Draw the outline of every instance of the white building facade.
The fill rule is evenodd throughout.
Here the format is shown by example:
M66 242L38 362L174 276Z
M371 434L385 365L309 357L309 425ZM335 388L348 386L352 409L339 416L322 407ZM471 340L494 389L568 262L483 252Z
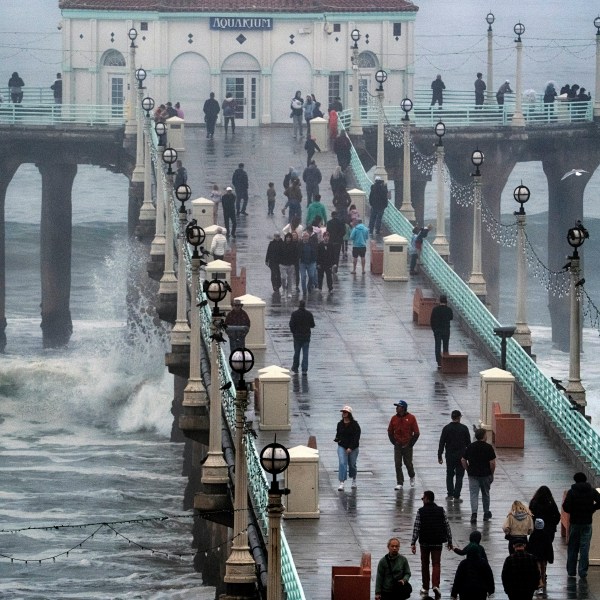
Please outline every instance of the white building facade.
M137 30L135 68L143 67L149 73L144 85L157 103L180 101L187 123L203 122L202 105L212 90L220 101L231 91L237 102L236 125L245 126L290 122L290 102L296 91L315 95L324 113L334 97L339 96L344 106L352 106L353 56L351 30L358 29L361 35L358 45L359 84L361 104L365 104L377 85L373 76L379 67L387 71L386 104L399 105L401 98L413 94L414 29L417 7L402 0L381 0L376 8L356 0L333 0L322 13L318 11L319 2L293 4L286 0L265 0L249 10L243 0L221 3L222 9L210 6L210 0L61 0L63 19L63 102L79 104L112 104L118 111L129 99L131 57L128 30L133 27Z

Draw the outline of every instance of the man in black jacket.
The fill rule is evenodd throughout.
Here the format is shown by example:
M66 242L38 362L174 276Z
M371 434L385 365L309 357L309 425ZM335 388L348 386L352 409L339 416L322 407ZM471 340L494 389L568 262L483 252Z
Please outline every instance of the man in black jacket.
M215 125L220 111L220 107L219 103L215 98L214 92L211 92L209 97L204 104L203 109L207 132L207 139L212 139L214 136Z
M329 234L330 239L330 243L332 247L334 264L333 267L333 271L336 272L339 264L339 258L345 232L345 224L339 217L337 211L333 211L331 215L331 219L327 222L326 229Z
M540 575L538 565L535 557L525 551L526 544L525 540L517 540L513 543L515 552L506 558L503 567L501 576L504 590L510 600L530 600L539 584Z
M227 187L226 190L221 199L221 203L223 211L223 215L225 227L227 230L227 237L236 237L236 229L237 225L235 208L236 198L231 187ZM231 228L229 227L231 222Z
M434 502L435 496L433 491L428 490L423 493L423 506L418 511L415 520L411 542L411 552L416 555L416 542L419 540L421 558L422 584L421 595L427 595L430 583L429 562L431 556L432 569L431 576L432 590L436 600L441 598L440 586L441 572L441 557L443 546L447 544L448 549L452 551L452 534L445 510Z
M378 176L375 177L375 182L371 187L369 198L369 202L371 209L369 224L369 231L372 236L374 232L378 235L380 234L382 218L388 203L388 188L384 181Z
M442 455L445 447L446 467L447 500L459 503L463 501L460 497L465 469L462 466L461 459L465 450L470 443L470 436L468 428L460 422L462 414L459 410L453 410L451 414L452 421L445 426L442 431L439 442L438 453L438 463L443 464Z
M592 535L592 521L593 513L600 508L600 493L588 483L586 474L579 472L574 475L574 483L568 491L562 506L563 510L570 515L567 563L568 577L576 577L576 570L581 578L586 578L589 565L589 548ZM579 558L579 566L577 570L578 556Z
M246 210L248 201L248 194L249 182L247 173L244 169L244 163L239 163L238 167L234 172L232 178L232 182L236 195L236 215L239 216L240 214L247 215ZM241 205L242 200L243 204Z
M442 294L439 300L439 304L432 309L430 320L430 325L434 335L435 345L435 357L439 370L441 367L442 348L444 353L448 353L449 348L450 326L450 321L453 320L453 313L451 308L447 304L447 296Z
M302 374L307 376L309 348L311 337L311 329L315 327L315 323L313 315L310 311L306 310L304 300L300 300L298 309L292 313L289 324L290 330L293 336L294 346L294 355L292 369L293 373L298 373L300 354L302 350Z
M273 240L269 243L266 254L265 263L271 272L271 281L274 292L278 293L281 286L280 262L283 243L284 243L280 235L277 231L274 235Z

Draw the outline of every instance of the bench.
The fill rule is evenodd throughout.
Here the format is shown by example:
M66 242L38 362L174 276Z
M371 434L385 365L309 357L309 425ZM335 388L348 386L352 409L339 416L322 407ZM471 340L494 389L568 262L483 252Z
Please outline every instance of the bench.
M468 374L468 353L464 352L456 352L454 353L442 353L442 357L441 372L444 374Z
M413 298L413 322L420 326L430 326L430 321L432 309L438 304L437 298L432 290L426 288L416 287Z
M331 600L370 600L371 570L371 553L362 553L361 566L332 566L332 577Z
M492 442L496 447L511 448L524 448L524 428L525 423L518 413L502 413L499 402L493 402L492 407Z
M378 247L375 241L371 239L370 244L370 270L372 274L380 275L383 274L383 249Z

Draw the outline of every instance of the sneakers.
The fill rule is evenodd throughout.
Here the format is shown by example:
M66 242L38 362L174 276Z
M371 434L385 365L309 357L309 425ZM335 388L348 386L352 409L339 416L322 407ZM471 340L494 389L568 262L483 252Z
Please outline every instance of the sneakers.
M470 523L474 524L477 523L477 513L473 513L471 514Z
M463 501L463 499L459 497L454 497L454 502L457 503L462 503Z
M410 487L415 487L415 478L413 477L414 478L410 478Z
M434 594L434 596L436 600L440 600L442 595L438 587L433 587L432 590Z
M454 497L449 495L447 497L446 495L446 500L450 502L453 502L454 501Z
M340 482L338 487L338 491L344 491L344 482Z
M423 587L420 590L420 594L424 596L428 595L428 590Z
M394 489L397 491L402 490L403 488L403 484L397 484Z
M353 478L351 486L353 489L357 488L357 485L356 478Z
M483 518L484 521L488 521L491 520L492 516L492 514L489 510L488 512L485 512Z

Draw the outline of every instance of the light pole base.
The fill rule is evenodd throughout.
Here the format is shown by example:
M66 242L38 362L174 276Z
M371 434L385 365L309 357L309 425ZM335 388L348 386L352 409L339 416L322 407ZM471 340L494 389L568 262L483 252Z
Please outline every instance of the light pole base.
M256 565L247 545L232 549L231 553L226 562L226 572L224 578L224 582L228 584L238 584L243 585L254 584L256 581L255 571Z
M585 388L584 388L579 380L575 381L570 380L566 387L566 394L570 399L578 408L584 415L584 410L587 405Z
M524 324L517 324L515 332L513 338L527 353L527 354L531 355L531 347L532 343L531 332L528 326Z
M132 174L132 178L131 181L135 183L143 183L144 181L144 167L141 165L136 165L136 166Z
M228 471L228 467L221 452L209 452L206 460L202 467L201 484L225 484L229 482Z
M415 222L416 221L416 217L414 209L411 204L403 203L400 208L399 210L404 217L411 222Z
M511 125L513 126L524 127L526 123L523 115L524 114L515 112L512 117L511 121Z
M185 321L176 321L174 326L171 332L170 339L172 346L190 346L190 335L191 331L189 327Z
M472 273L467 283L469 287L477 297L487 297L487 289L486 282L484 278L482 273Z
M355 136L362 136L363 134L363 129L361 125L359 124L352 124L352 122L349 128L349 134Z

